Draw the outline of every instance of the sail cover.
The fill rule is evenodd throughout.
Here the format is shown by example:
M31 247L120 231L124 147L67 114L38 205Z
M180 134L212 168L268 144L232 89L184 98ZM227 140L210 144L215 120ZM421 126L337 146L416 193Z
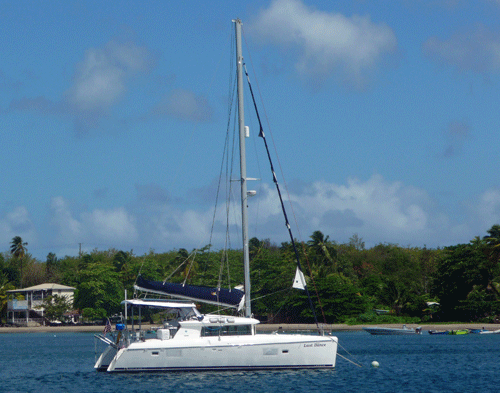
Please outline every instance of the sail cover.
M136 287L141 290L159 294L168 295L177 298L199 301L205 303L223 305L241 310L244 302L244 292L235 288L231 289L208 287L166 282L146 280L140 275L137 280Z

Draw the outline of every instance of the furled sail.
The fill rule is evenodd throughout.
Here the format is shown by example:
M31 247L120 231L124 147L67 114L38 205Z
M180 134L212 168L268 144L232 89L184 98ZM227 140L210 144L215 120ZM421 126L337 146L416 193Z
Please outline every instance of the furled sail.
M212 304L217 304L239 309L240 310L244 302L244 292L235 288L231 289L208 287L158 281L153 281L145 279L139 275L136 285L137 289L149 292L171 296L176 298L187 299Z

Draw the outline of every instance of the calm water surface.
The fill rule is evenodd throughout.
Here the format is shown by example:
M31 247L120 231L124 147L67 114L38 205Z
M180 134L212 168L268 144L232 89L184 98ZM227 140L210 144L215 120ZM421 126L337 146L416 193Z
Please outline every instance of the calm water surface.
M342 346L338 352L364 367L358 367L338 356L336 370L273 371L265 372L217 372L138 374L117 374L97 373L92 369L95 359L93 335L89 333L46 333L0 334L0 392L148 392L159 391L166 392L193 390L205 393L238 391L243 392L473 392L500 392L500 335L433 336L426 334L419 336L372 336L364 332L336 333ZM381 366L376 369L370 366L375 359Z

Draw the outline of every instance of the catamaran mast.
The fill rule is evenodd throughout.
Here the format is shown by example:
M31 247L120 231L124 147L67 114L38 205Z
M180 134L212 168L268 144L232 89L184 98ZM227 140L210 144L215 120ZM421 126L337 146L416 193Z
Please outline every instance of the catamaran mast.
M244 273L245 281L244 285L245 289L245 317L251 317L251 298L250 293L251 289L250 280L249 253L248 226L247 200L248 196L247 190L246 163L245 138L246 137L244 119L243 84L243 62L241 38L241 29L242 23L240 19L232 20L235 24L236 46L237 81L238 103L239 143L240 141L240 166L241 188L242 229L243 251Z

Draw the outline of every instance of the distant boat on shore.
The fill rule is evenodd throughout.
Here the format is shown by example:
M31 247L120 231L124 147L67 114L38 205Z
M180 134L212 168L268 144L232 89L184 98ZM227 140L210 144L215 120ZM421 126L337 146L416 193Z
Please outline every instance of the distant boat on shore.
M428 333L432 335L448 335L450 332L447 330L429 330Z
M481 334L500 334L500 329L492 331L488 330L483 330L478 333Z
M423 328L419 327L415 329L406 327L406 325L403 325L402 328L397 328L375 327L363 327L363 331L364 330L373 335L404 335L417 334L421 334Z
M467 329L461 329L457 330L452 330L448 333L451 335L465 335L470 333L471 332Z

